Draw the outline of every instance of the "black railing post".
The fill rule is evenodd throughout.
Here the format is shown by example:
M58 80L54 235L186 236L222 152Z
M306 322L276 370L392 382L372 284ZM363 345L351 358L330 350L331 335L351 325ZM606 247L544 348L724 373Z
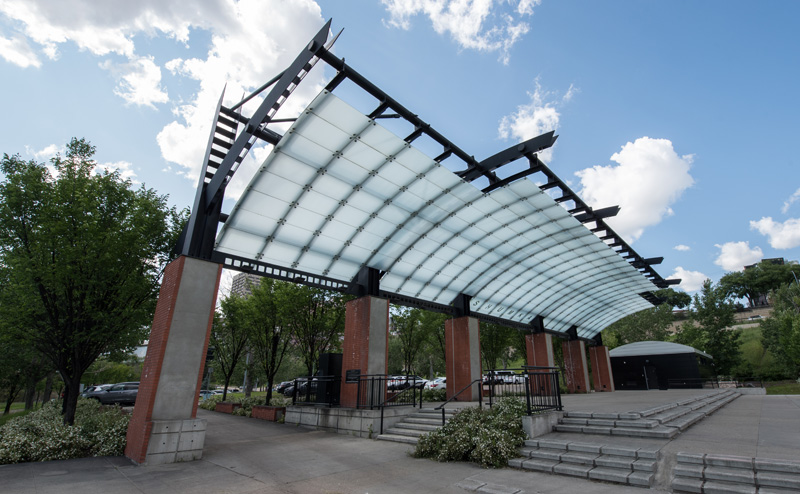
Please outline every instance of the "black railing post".
M531 395L529 381L528 376L529 375L525 374L525 379L523 379L525 389L526 393L527 412L528 416L532 414L531 407Z

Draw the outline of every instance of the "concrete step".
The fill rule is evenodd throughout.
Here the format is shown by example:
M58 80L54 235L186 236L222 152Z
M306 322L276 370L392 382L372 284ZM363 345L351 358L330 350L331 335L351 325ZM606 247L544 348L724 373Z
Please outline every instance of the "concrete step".
M676 458L672 488L674 492L733 493L784 494L800 492L800 462L796 461L678 452Z
M520 449L520 457L509 460L509 466L525 470L577 477L593 480L646 487L652 486L656 472L658 451L641 448L556 440L542 439L538 440L527 440L524 447Z
M663 425L670 427L678 428L682 432L686 430L690 427L704 418L705 418L706 414L698 411L699 412L692 412L667 422Z
M441 418L437 419L433 418L422 418L411 416L407 416L409 417L404 418L402 422L407 423L419 424L424 425L429 425L437 427L441 427L442 423Z
M437 430L442 426L436 426L424 424L403 422L395 424L394 428L399 428L415 430L419 431L428 432Z
M424 434L425 434L429 431L423 431L411 429L402 428L398 427L394 427L386 430L384 434L398 435L400 436L413 437L417 438Z
M637 419L608 419L580 418L566 417L560 420L560 423L566 425L592 426L605 427L613 427L617 426L643 428L652 428L658 426L659 422L655 420Z
M649 417L651 420L655 420L663 424L676 419L693 411L690 406L678 406L671 408L653 415Z
M396 442L416 445L418 441L416 437L413 437L400 435L384 433L385 434L378 435L376 439L381 440Z
M607 427L558 424L554 427L554 431L561 432L589 434L648 438L671 439L681 432L679 428L664 425L660 425L650 428L624 427Z

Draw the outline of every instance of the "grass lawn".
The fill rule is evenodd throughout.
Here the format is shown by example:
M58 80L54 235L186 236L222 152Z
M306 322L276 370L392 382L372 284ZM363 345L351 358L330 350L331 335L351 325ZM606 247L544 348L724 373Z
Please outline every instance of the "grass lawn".
M16 417L20 417L32 412L33 410L27 411L21 411L14 413L9 413L8 415L4 415L0 416L0 428L4 425L10 420ZM22 410L23 406L19 409Z
M783 381L785 382L769 383L765 383L766 394L771 395L793 395L800 394L800 383L791 381Z

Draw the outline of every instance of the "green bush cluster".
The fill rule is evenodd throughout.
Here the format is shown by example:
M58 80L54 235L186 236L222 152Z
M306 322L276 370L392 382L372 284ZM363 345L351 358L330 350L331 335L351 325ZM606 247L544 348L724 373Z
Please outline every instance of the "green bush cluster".
M227 400L228 402L241 404L242 406L234 410L233 415L250 417L252 412L253 405L264 405L265 398L263 396L253 396L249 398L242 396L237 397ZM213 411L218 403L222 401L222 395L214 395L202 401L199 405L200 408ZM279 395L273 395L271 401L270 405L281 407L291 403L291 400Z
M509 458L516 456L526 437L521 418L526 412L525 404L518 398L503 398L488 410L475 407L466 408L459 412L442 428L420 437L413 455L419 458L431 458L440 461L471 461L487 467L496 468L506 466Z
M446 389L442 388L436 389L427 389L423 390L423 401L433 402L446 400Z
M198 406L203 409L212 411L215 410L216 404L222 401L222 395L214 395L207 398L200 402Z
M130 416L117 407L105 407L95 400L80 399L77 405L75 425L71 426L63 424L60 401L53 401L46 404L39 410L13 419L0 428L0 464L78 458L94 456L118 456L123 454L126 442L126 434Z

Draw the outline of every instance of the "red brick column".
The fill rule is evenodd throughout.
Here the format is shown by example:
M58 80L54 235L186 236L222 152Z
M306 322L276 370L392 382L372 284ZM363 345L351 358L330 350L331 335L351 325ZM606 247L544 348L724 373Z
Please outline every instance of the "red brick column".
M586 359L585 344L582 340L575 340L573 341L566 341L562 343L565 371L564 371L568 389L570 393L586 393L590 391L589 386L589 381L588 368Z
M346 303L345 331L343 340L342 379L340 398L340 406L352 408L357 407L358 389L358 384L346 383L347 370L359 370L361 375L367 375L386 374L388 370L388 346L389 304L388 300L370 296L365 296ZM362 403L366 403L370 396L370 391L362 388ZM385 381L381 385L381 389L385 394ZM373 399L382 398L377 396Z
M552 335L548 333L536 333L534 334L526 334L525 339L526 343L527 365L539 367L555 367L554 355L552 344ZM542 371L532 369L528 371L532 373L529 381L532 395L549 395L551 390L551 381L548 376L540 375L535 374Z
M155 312L134 411L128 428L125 455L137 463L168 463L199 458L201 454L205 428L204 421L195 421L199 390L202 378L222 266L204 261L181 256L166 267ZM150 441L156 434L163 444Z
M527 365L531 366L548 367L555 367L552 343L552 335L548 333L536 333L534 334L529 334L525 336L527 352Z
M609 352L607 346L592 346L589 349L593 383L595 391L613 392L615 389L610 362Z
M469 316L445 320L446 372L446 395L448 399L452 397L476 379L480 379L482 375L479 332L479 321ZM482 390L482 384L478 383L460 394L454 401L478 401Z

